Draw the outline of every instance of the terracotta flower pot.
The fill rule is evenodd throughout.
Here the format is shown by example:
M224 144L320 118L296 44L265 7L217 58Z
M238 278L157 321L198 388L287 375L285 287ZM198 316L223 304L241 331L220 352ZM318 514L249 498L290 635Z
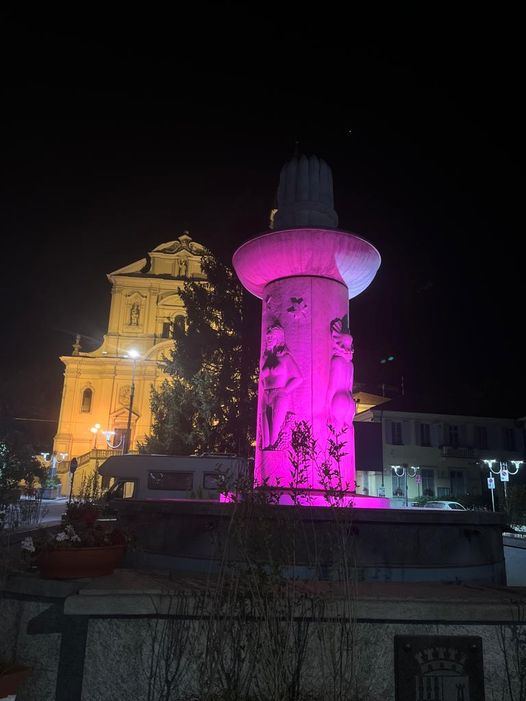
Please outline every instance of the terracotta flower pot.
M15 695L19 687L31 673L31 668L19 665L14 665L7 671L0 673L0 699L11 695Z
M55 579L71 579L109 575L120 562L124 555L125 549L124 545L109 545L107 546L70 548L43 552L36 558L36 563L43 577Z

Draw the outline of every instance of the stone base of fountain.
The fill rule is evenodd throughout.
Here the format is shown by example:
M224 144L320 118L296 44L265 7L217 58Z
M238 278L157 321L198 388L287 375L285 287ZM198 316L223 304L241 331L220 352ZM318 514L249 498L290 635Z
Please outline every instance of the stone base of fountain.
M127 557L128 564L137 568L164 570L175 572L218 572L228 563L246 564L246 548L253 548L255 557L265 559L269 565L279 563L284 577L338 580L341 571L332 551L342 533L348 540L349 554L357 580L387 582L449 582L492 585L506 585L502 532L505 527L505 515L500 513L467 511L436 511L429 509L341 508L299 507L252 502L247 504L191 500L140 501L130 499L114 501L119 524L128 531L136 534L137 546ZM237 537L232 536L237 524ZM355 499L376 499L356 496Z
M364 495L348 492L339 492L331 493L323 490L309 489L299 489L275 487L257 487L251 497L257 501L284 506L297 505L308 507L349 508L390 509L390 498ZM230 503L245 500L234 493L229 493L220 496L220 503Z

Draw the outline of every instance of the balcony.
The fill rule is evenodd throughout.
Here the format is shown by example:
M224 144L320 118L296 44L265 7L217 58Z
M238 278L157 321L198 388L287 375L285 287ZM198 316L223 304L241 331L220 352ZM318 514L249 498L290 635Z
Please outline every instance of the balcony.
M479 457L479 453L477 449L469 447L442 446L442 457L445 458L472 459L476 459Z

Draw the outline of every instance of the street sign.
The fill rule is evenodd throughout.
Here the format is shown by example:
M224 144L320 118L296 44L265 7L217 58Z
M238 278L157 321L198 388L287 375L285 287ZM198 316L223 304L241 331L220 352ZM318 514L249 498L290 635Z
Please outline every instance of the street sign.
M378 496L381 497L385 497L385 485L384 487L383 485L378 487Z
M487 483L488 489L492 490L495 489L495 479L492 477L488 477L487 479Z
M415 482L418 484L422 483L421 482L421 475L419 474L418 473L415 477Z
M78 462L76 458L72 458L71 463L70 461L69 471L72 475L74 474L78 466Z
M507 469L503 468L501 468L500 473L500 480L503 482L508 482L509 480L509 473Z

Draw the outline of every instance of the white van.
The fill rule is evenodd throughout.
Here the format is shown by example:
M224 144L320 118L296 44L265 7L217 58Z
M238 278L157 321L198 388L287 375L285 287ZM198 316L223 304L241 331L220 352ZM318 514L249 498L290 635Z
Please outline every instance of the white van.
M197 456L174 456L141 454L135 455L128 454L120 456L110 456L97 470L103 479L103 487L109 488L105 495L107 499L161 500L172 499L204 499L219 500L219 482L228 485L233 483L238 477L248 477L248 460L229 454L218 455L208 454Z

